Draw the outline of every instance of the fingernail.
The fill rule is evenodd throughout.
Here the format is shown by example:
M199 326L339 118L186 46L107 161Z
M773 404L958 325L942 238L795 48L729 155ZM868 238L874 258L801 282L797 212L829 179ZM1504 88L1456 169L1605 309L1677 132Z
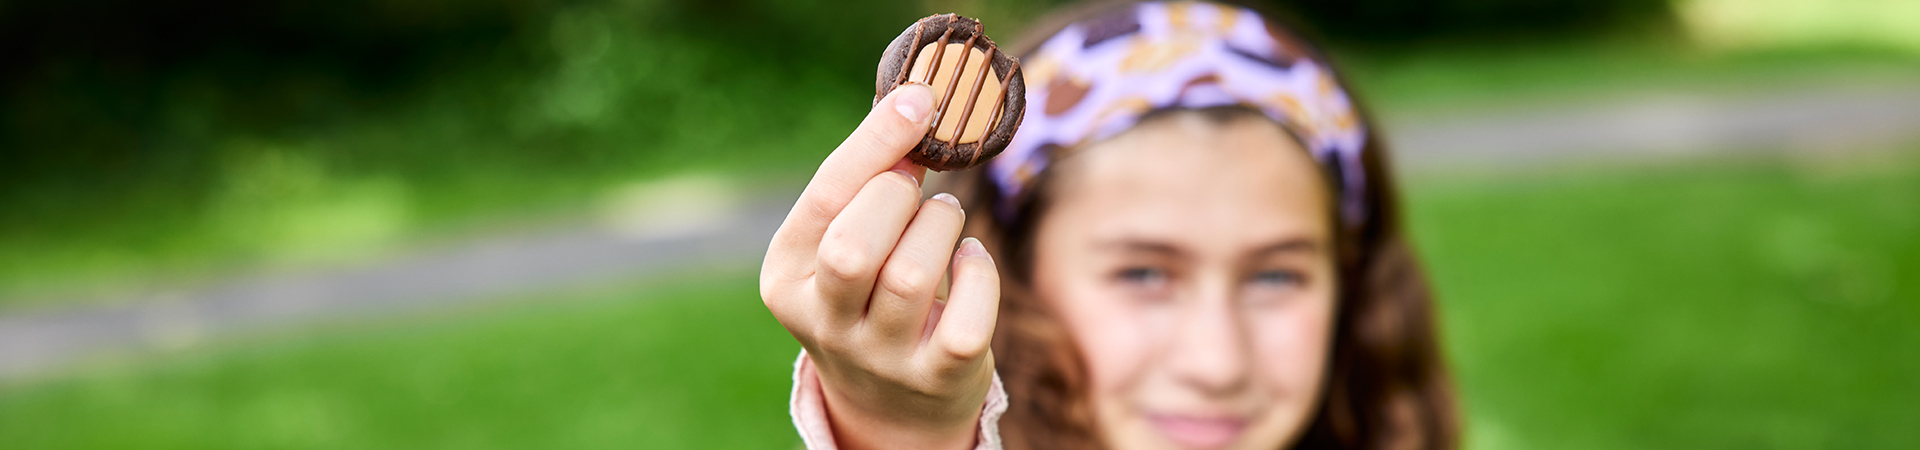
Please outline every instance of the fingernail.
M963 209L956 197L948 193L943 193L935 194L932 198L949 204L958 209Z
M962 257L985 257L991 260L990 256L982 244L976 238L970 237L963 239L956 254Z
M931 90L927 86L917 83L908 83L895 88L894 107L904 118L914 123L919 123L925 120L930 112L933 101Z
M904 169L894 169L890 171L899 174L907 178L911 181L917 185L921 181L910 172Z

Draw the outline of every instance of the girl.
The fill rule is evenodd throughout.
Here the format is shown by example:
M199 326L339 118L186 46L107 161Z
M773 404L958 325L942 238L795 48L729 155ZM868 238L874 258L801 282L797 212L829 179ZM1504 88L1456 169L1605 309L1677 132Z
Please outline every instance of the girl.
M925 132L934 95L923 85L902 86L889 94L823 163L771 243L760 277L763 302L804 347L796 366L792 413L807 446L816 449L1114 448L1259 449L1299 448L1444 449L1456 446L1456 412L1436 343L1430 294L1399 223L1400 215L1380 139L1322 54L1267 16L1242 7L1202 2L1145 2L1094 7L1061 15L1021 52L1029 95L1023 125L1004 153L984 167L951 175L945 192L922 202L922 170L902 159Z

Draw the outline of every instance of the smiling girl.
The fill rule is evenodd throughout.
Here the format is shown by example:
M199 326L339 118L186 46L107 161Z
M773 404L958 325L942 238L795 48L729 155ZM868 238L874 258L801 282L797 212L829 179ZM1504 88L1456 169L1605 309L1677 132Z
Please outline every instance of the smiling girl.
M922 85L905 85L891 92L823 163L774 238L761 271L764 303L805 348L796 364L792 413L808 448L1229 449L1334 448L1371 449L1446 449L1456 447L1456 411L1437 345L1431 297L1404 233L1384 149L1373 127L1323 55L1270 17L1246 8L1205 2L1146 2L1096 6L1060 15L1021 51L1028 87L1023 125L1005 152L986 166L942 179L948 192L923 200L923 170L902 159L925 132L934 95Z

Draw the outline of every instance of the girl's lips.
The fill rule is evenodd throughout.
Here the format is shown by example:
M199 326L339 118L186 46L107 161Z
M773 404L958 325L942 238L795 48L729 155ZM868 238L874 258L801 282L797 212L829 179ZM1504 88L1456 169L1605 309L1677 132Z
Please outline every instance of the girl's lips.
M1182 447L1193 449L1215 449L1222 448L1236 441L1247 426L1247 421L1239 418L1223 417L1207 417L1164 415L1151 415L1147 418L1162 435Z

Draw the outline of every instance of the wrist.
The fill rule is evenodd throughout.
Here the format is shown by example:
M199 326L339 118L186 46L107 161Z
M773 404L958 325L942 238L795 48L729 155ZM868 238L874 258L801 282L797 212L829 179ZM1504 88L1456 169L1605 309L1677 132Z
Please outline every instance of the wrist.
M840 386L832 376L822 376L820 380L821 394L831 431L839 448L851 450L907 448L922 449L973 449L979 439L980 423L986 392L969 392L954 398L938 399L917 393L892 392L872 386ZM904 400L916 397L921 401L906 401L916 406L873 407L880 405L898 405Z
M840 412L854 408L837 408L829 400L827 407L834 438L841 448L847 450L897 449L903 448L964 450L974 448L978 438L979 413L977 407L972 416L964 420L945 422L902 421L897 418L851 411Z

